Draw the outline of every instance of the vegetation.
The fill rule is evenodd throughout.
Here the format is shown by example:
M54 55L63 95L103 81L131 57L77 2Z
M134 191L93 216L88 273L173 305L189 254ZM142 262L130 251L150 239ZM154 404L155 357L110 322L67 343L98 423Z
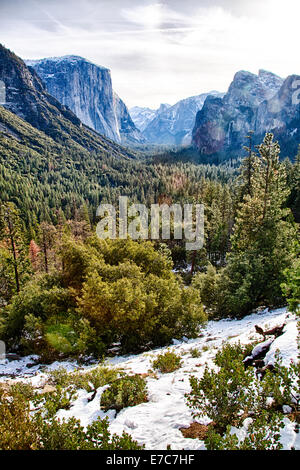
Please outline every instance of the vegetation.
M112 436L108 428L109 424L107 419L98 419L84 429L79 420L72 418L68 420L60 420L54 417L53 413L47 413L47 419L45 419L45 408L43 407L37 412L33 414L30 411L30 403L22 387L11 387L10 392L0 390L0 450L134 450L143 449L128 434L124 433L120 436L113 434ZM45 400L49 410L49 398Z
M153 369L158 370L163 373L169 373L174 371L181 367L181 357L175 353L170 351L168 351L163 354L158 355L156 359L152 362L152 365Z
M137 375L123 377L116 380L103 392L100 400L101 408L106 411L110 409L115 409L117 412L126 407L135 406L142 403L147 401L147 397L146 384L145 379L140 376L141 375L135 374Z
M207 416L212 420L204 442L209 450L268 450L281 449L280 436L280 430L283 426L283 412L286 405L296 413L299 401L299 379L300 365L292 363L289 368L282 365L278 356L273 371L268 370L261 378L257 375L254 367L245 368L242 360L253 345L249 345L245 348L238 344L234 346L225 345L222 350L219 350L215 358L216 370L206 367L203 376L199 379L193 376L190 378L191 392L185 396L195 418ZM245 439L239 438L237 432L231 432L232 426L239 429L247 422L248 427Z

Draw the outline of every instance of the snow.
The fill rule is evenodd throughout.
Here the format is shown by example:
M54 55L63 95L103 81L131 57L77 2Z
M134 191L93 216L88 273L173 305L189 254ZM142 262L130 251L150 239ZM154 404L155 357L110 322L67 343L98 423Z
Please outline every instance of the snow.
M290 366L291 361L295 361L297 358L299 353L298 348L298 342L297 338L298 334L297 329L297 322L296 320L287 324L284 330L284 334L277 338L277 340L271 345L270 349L265 358L265 364L274 364L275 360L276 351L280 350L279 351L283 366Z
M191 340L174 340L172 345L136 355L117 356L106 360L106 365L122 369L127 373L147 374L152 367L152 361L160 354L168 350L181 355L182 367L174 372L165 374L156 371L154 376L147 376L148 402L134 407L128 407L117 413L113 410L106 412L100 409L101 395L108 385L98 389L94 399L90 400L93 394L79 389L76 399L69 410L60 410L56 416L63 418L77 417L85 427L99 417L108 417L111 432L120 434L124 431L130 433L133 438L151 450L162 450L171 445L172 450L205 450L203 441L183 437L180 428L189 426L194 420L186 403L185 394L190 391L189 376L201 377L205 366L214 367L213 359L218 349L226 342L234 343L239 341L243 344L260 341L262 337L255 331L255 325L268 329L286 323L284 334L276 339L273 337L268 341L272 343L267 354L267 364L274 360L276 350L279 349L283 362L288 365L291 359L297 360L297 320L283 308L272 311L264 310L238 320L225 319L218 321L210 321L199 337ZM0 367L0 380L23 380L41 387L47 382L47 372L63 367L71 371L79 368L75 361L55 362L49 366L35 365L29 368L27 367L36 357L30 356L17 361L8 362ZM300 449L299 434L295 434L295 424L285 417L285 426L281 435L281 440L285 449L295 448ZM196 359L191 356L191 349L198 348L202 355ZM209 424L209 418L202 418L199 422ZM85 366L80 369L87 370L96 366ZM238 432L242 435L245 431L245 426ZM265 342L256 347L261 347Z

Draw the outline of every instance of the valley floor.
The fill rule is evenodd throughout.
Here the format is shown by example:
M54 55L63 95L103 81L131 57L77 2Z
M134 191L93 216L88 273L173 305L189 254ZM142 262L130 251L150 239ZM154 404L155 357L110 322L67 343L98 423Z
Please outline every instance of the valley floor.
M114 410L103 412L100 408L100 398L107 385L98 389L94 398L89 402L92 394L79 389L78 397L73 403L70 410L59 410L56 417L67 418L73 416L80 419L83 425L87 425L98 417L108 416L110 423L110 430L119 434L125 431L141 444L145 444L146 449L157 450L166 449L169 444L173 450L205 450L203 441L184 437L179 428L188 427L194 421L185 399L185 393L190 390L189 380L190 374L200 377L206 364L210 367L214 367L212 358L224 342L239 342L246 344L264 340L255 330L255 324L265 329L286 323L283 335L274 340L265 359L266 364L272 362L278 349L284 365L289 365L291 360L296 361L299 353L297 345L297 322L294 316L283 308L271 311L266 310L248 316L241 320L232 320L210 321L200 337L194 340L174 341L172 346L153 350L143 354L127 356L117 356L106 360L106 364L124 369L126 373L148 374L152 362L155 357L168 349L180 354L182 359L182 367L173 373L163 374L159 372L146 376L149 402L133 407L128 407L117 414ZM70 371L80 368L75 362L55 362L49 366L33 365L34 356L28 356L20 360L8 361L0 366L0 382L24 381L42 389L47 383L48 371L63 367ZM300 450L300 434L295 432L295 424L285 417L285 427L282 432L281 439L284 449L294 448ZM198 358L192 358L191 349L198 348L201 354ZM201 419L199 423L208 424L209 420ZM90 369L96 366L88 366L83 369Z

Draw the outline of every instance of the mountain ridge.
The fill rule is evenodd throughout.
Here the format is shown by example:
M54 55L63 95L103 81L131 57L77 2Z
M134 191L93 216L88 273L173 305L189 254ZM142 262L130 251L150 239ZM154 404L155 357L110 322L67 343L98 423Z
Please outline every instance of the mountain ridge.
M25 61L30 68L34 69L37 74L43 82L48 92L64 105L71 109L78 118L85 124L99 133L115 141L126 145L143 142L142 136L132 121L127 108L125 104L114 91L112 85L111 73L109 69L98 65L80 56L72 55L67 56L56 57Z
M237 72L227 92L222 99L211 97L207 98L202 108L197 114L193 132L192 143L201 155L215 159L235 158L240 155L240 150L246 142L246 137L250 131L254 132L253 143L258 145L266 132L273 132L276 139L278 139L282 149L282 153L292 153L291 157L296 155L300 137L300 129L299 104L295 106L292 102L292 95L295 91L292 87L292 83L300 79L297 75L291 76L283 79L270 72L260 70L257 75L244 71Z

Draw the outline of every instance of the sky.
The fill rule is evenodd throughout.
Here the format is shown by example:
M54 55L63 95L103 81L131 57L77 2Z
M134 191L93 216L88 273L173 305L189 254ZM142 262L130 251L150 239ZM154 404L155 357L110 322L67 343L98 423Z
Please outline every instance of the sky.
M271 71L283 77L299 72L299 32L300 0L102 0L0 0L0 42L24 59L37 59L47 57L69 55L79 55L111 70L114 89L129 107L140 106L156 108L162 103L173 104L181 99L213 90L226 91L236 71L247 70L256 74L260 68Z

